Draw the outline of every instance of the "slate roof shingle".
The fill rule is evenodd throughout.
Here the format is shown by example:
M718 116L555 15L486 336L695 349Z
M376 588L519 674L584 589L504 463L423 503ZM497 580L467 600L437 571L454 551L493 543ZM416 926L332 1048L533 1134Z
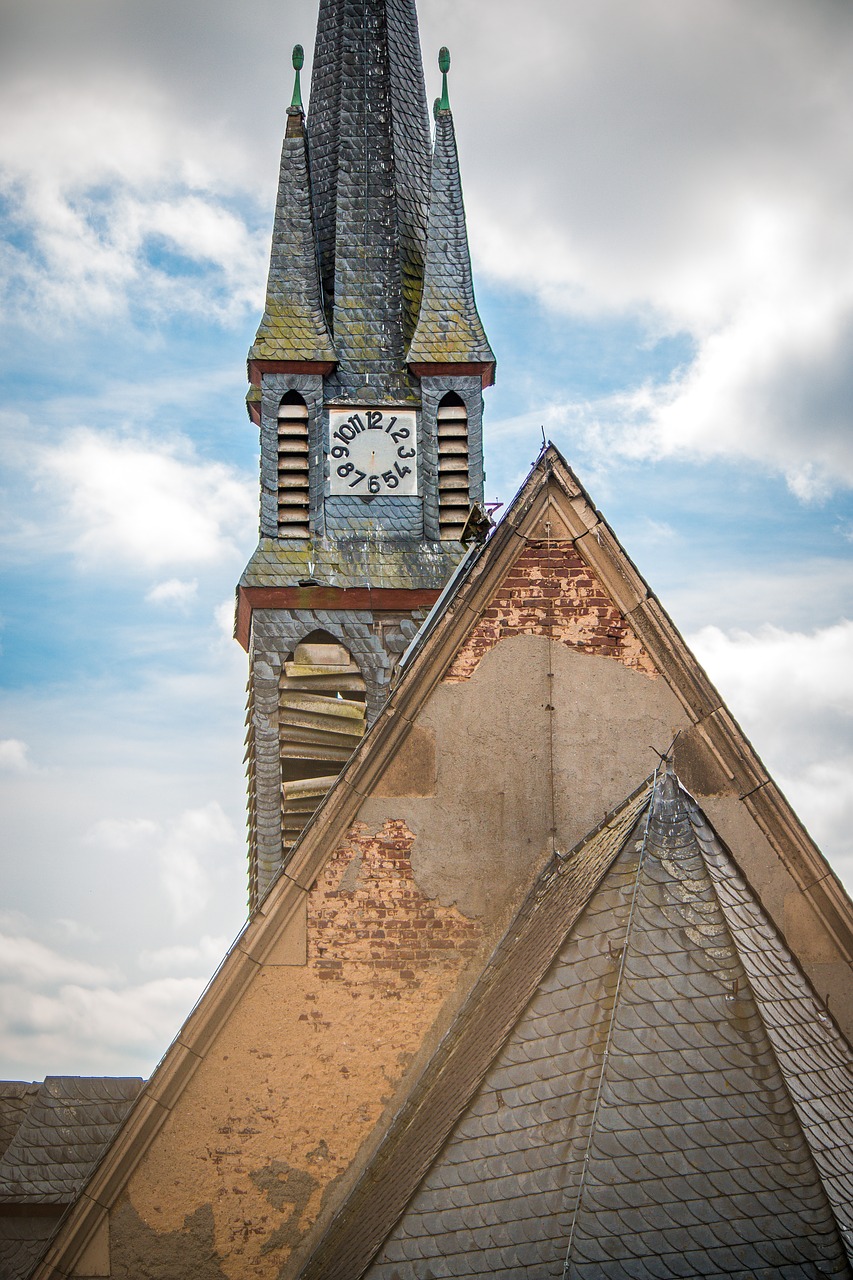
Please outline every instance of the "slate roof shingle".
M302 578L313 577L324 586L343 588L370 586L380 588L413 589L442 589L465 552L458 542L449 541L439 544L390 536L384 538L359 538L315 539L310 542L262 539L244 571L240 585L244 587L293 586Z
M75 1196L126 1114L142 1086L142 1080L135 1078L48 1076L40 1086L0 1162L0 1203L19 1203L66 1204Z
M78 1194L142 1088L142 1079L52 1076L40 1083L0 1082L0 1186L0 1277L4 1280L27 1280L43 1255L65 1210Z

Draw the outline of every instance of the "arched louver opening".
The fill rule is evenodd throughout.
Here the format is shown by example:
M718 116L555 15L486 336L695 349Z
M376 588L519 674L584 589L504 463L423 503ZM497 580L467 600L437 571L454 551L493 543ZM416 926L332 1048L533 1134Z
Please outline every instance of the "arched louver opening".
M284 850L286 854L335 780L342 766L364 735L366 727L365 681L347 649L326 632L316 631L301 642L284 665L279 685L279 722L282 780L282 819Z
M439 471L439 525L441 539L460 539L470 508L469 483L468 416L464 401L456 393L447 393L440 403L437 414Z
M304 400L295 391L283 396L278 413L278 532L280 537L309 538L309 465L308 410Z

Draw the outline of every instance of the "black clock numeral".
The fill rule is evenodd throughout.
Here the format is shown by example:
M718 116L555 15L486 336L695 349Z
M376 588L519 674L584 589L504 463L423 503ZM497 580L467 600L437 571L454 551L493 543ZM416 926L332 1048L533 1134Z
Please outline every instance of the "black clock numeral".
M355 480L351 481L349 487L354 488L362 481L366 478L366 473L362 471L356 470Z
M400 444L401 441L408 438L410 434L409 429L403 426L394 431L391 432L392 439L396 444Z
M383 473L382 474L382 479L387 487L393 489L399 486L399 478L394 471L390 469Z
M337 474L341 477L346 477L354 470L354 466L352 462L347 462L337 467Z
M349 456L349 448L345 445L335 445L331 450L331 456L336 459L344 458Z
M375 475L371 475L368 480L368 489L371 494L378 494L381 488L379 476Z
M416 452L414 448L408 449L401 445L397 451L398 458L405 459L414 458Z
M395 469L400 478L402 478L406 475L411 474L411 468L407 466L401 466L399 462L395 462ZM386 474L391 474L390 472Z

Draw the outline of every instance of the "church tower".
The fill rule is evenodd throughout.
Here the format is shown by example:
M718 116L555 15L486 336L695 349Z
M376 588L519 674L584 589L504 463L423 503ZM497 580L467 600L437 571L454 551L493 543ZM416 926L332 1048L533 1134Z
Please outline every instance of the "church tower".
M495 360L476 309L452 114L447 91L448 51L441 50L442 94L435 104L435 138L432 148L414 0L321 0L307 121L301 94L302 49L294 48L295 85L283 142L265 310L248 357L249 414L260 430L260 542L238 586L236 632L250 659L247 726L251 908L264 896L294 841L385 700L396 664L463 556L462 538L471 508L483 501L482 390L494 381Z

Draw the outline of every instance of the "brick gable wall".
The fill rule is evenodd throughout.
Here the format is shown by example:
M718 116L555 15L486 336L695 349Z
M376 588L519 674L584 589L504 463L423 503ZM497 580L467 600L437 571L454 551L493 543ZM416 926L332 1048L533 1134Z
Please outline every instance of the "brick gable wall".
M507 574L502 584L445 676L448 681L466 681L473 675L482 658L502 639L521 634L536 634L550 636L578 651L612 659L652 677L658 675L650 657L624 617L571 542L530 541Z

